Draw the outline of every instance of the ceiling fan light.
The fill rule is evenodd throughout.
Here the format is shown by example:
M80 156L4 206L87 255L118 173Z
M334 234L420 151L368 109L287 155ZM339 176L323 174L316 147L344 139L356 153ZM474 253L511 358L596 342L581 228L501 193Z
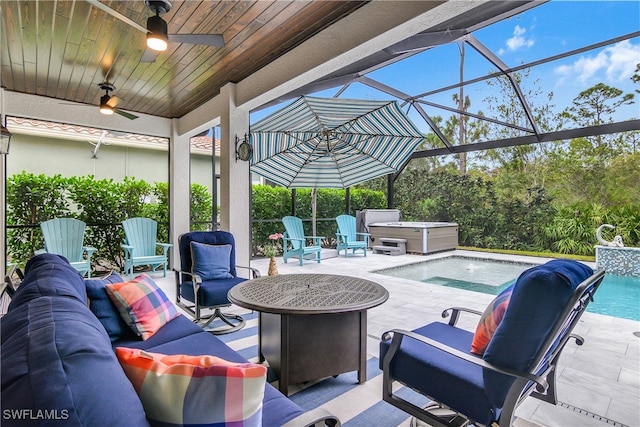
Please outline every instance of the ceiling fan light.
M114 110L113 107L110 106L105 104L100 106L100 113L104 114L105 115L112 115L114 114Z
M101 97L100 104L100 113L104 114L105 115L113 115L114 113L114 108L108 104L110 97L109 95L104 95Z
M147 40L147 46L151 49L157 51L165 51L168 46L168 37L167 24L159 15L148 17L147 24L147 30L149 31L146 36Z

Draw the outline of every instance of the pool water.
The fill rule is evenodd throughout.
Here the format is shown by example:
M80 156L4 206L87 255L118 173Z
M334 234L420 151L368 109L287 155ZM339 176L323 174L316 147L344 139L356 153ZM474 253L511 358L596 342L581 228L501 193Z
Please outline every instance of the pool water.
M412 264L400 267L376 271L376 273L422 282L489 294L496 295L513 282L521 273L536 264L512 262L460 256L449 256L449 257ZM633 320L640 321L640 278L635 277L611 275L607 274L594 297L594 301L588 305L587 311Z

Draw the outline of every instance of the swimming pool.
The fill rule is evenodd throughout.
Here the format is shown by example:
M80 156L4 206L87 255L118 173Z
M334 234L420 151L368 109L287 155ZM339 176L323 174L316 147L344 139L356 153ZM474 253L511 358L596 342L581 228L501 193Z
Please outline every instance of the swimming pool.
M393 268L375 271L375 273L433 284L489 294L496 295L514 281L525 270L536 265L531 263L515 262L454 255L438 259L421 262ZM633 320L640 321L640 278L627 276L619 276L607 274L596 294L593 302L588 306L587 311Z

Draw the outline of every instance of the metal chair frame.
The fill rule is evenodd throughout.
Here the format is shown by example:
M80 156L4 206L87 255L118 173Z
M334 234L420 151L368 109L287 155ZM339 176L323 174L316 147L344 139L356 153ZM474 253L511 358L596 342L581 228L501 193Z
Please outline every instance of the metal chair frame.
M434 427L464 426L475 422L452 408L439 404L437 408L448 408L453 412L443 416L435 413L433 404L427 411L393 393L393 385L396 380L392 376L390 367L394 356L399 349L403 338L413 339L490 370L511 376L515 379L510 388L495 426L508 426L512 424L514 412L520 403L529 395L549 403L557 404L556 385L556 367L561 353L569 339L573 339L577 345L583 345L584 339L572 332L603 279L605 272L602 270L595 273L578 285L541 349L536 356L529 371L519 372L493 365L470 353L465 353L422 335L406 330L396 329L385 332L382 337L384 341L391 339L391 345L383 361L383 400ZM455 326L462 311L482 315L479 311L453 307L442 311L443 319L450 315L449 326ZM437 396L426 396L431 400L437 402Z

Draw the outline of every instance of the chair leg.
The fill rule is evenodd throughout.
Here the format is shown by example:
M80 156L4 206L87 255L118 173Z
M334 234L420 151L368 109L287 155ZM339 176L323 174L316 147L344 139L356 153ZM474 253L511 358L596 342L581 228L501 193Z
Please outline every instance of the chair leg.
M215 320L219 319L228 326L221 326L214 329L207 330L210 334L218 335L227 334L241 329L245 326L246 322L241 316L234 314L224 314L220 308L216 308L213 314L209 317L202 323L198 323L201 327L205 328Z

